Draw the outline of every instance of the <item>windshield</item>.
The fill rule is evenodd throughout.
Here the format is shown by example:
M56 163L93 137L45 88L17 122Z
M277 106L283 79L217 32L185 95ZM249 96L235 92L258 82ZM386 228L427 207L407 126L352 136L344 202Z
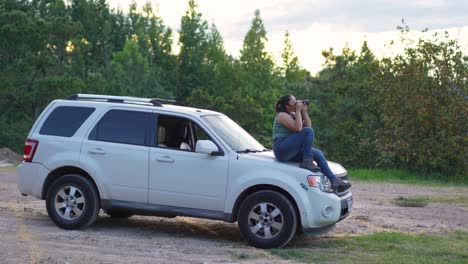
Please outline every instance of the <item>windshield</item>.
M235 122L228 117L223 115L210 115L208 116L202 116L202 118L221 138L231 148L235 151L242 152L251 152L264 151L265 149L261 144L241 127Z

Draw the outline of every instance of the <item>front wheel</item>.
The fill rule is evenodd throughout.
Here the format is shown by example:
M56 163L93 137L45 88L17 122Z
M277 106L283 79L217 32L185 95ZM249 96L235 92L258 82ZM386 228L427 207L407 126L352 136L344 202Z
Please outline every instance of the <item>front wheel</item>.
M99 196L97 190L91 182L83 176L79 175L70 174L61 177L51 184L47 192L46 199L46 207L49 216L54 223L61 228L71 230L84 228L90 225L96 220L100 207Z
M251 245L260 248L272 248L281 247L285 245L293 238L297 228L297 216L293 205L289 199L278 192L266 190L257 192L247 197L240 207L238 215L238 224L242 237Z

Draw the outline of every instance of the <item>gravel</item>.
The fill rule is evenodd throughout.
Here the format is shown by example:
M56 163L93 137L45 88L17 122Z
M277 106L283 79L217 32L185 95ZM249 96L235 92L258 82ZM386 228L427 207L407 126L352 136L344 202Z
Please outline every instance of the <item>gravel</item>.
M46 212L44 202L29 196L24 197L19 194L16 184L16 171L12 168L0 168L0 262L5 263L182 263L291 263L271 254L268 250L262 250L247 246L243 241L235 224L186 217L166 218L142 216L134 216L128 219L113 219L101 212L95 224L83 230L66 231L58 228L49 219ZM336 225L333 231L322 236L329 237L340 237L367 234L383 231L394 231L414 233L441 233L456 230L468 231L468 204L430 203L423 208L399 207L392 203L393 199L400 196L422 196L451 197L466 196L468 188L446 187L442 188L414 186L398 184L367 183L353 182L354 208L351 216ZM298 245L306 245L321 238L307 236L298 236L288 247L293 248Z

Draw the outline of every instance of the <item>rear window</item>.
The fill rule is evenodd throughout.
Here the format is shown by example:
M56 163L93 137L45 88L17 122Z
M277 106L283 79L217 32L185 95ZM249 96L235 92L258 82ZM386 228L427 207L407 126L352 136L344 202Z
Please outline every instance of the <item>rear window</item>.
M92 131L89 137L90 140L104 141L108 142L137 145L147 145L147 131L149 127L150 113L146 112L119 110L111 110L105 114Z
M81 126L86 120L95 110L95 108L87 107L58 106L60 107L55 108L52 112L47 118L41 128L38 134L45 135L57 136L66 137L72 137Z

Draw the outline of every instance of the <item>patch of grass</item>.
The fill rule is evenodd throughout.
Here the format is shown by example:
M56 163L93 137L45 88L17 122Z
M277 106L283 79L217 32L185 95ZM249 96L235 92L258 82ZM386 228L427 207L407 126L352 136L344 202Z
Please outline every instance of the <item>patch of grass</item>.
M247 259L251 257L250 255L245 252L231 252L231 253L235 258L240 259Z
M304 244L283 249L278 249L270 250L271 253L285 259L309 263L327 263L331 262L336 263L468 263L468 233L459 231L458 232L442 235L420 234L416 235L394 232L383 232L355 237L333 238L322 238L311 241Z
M355 179L365 181L389 182L396 183L402 183L407 184L441 186L439 185L448 186L459 186L468 187L468 179L465 177L451 177L439 174L425 175L420 175L416 173L405 170L397 169L349 169L348 172L351 180Z
M458 204L468 204L468 196L460 196L446 197L430 196L429 198L428 196L429 202L434 203L439 203Z
M424 207L428 205L429 203L429 198L425 197L414 196L412 197L406 197L400 196L394 199L393 199L392 203L398 206L405 207Z
M17 168L17 166L10 166L6 167L0 167L0 171L15 171Z
M296 259L294 260L302 259L306 257L304 250L292 248L293 249L271 249L271 253L280 257L284 259L289 259L287 260Z

